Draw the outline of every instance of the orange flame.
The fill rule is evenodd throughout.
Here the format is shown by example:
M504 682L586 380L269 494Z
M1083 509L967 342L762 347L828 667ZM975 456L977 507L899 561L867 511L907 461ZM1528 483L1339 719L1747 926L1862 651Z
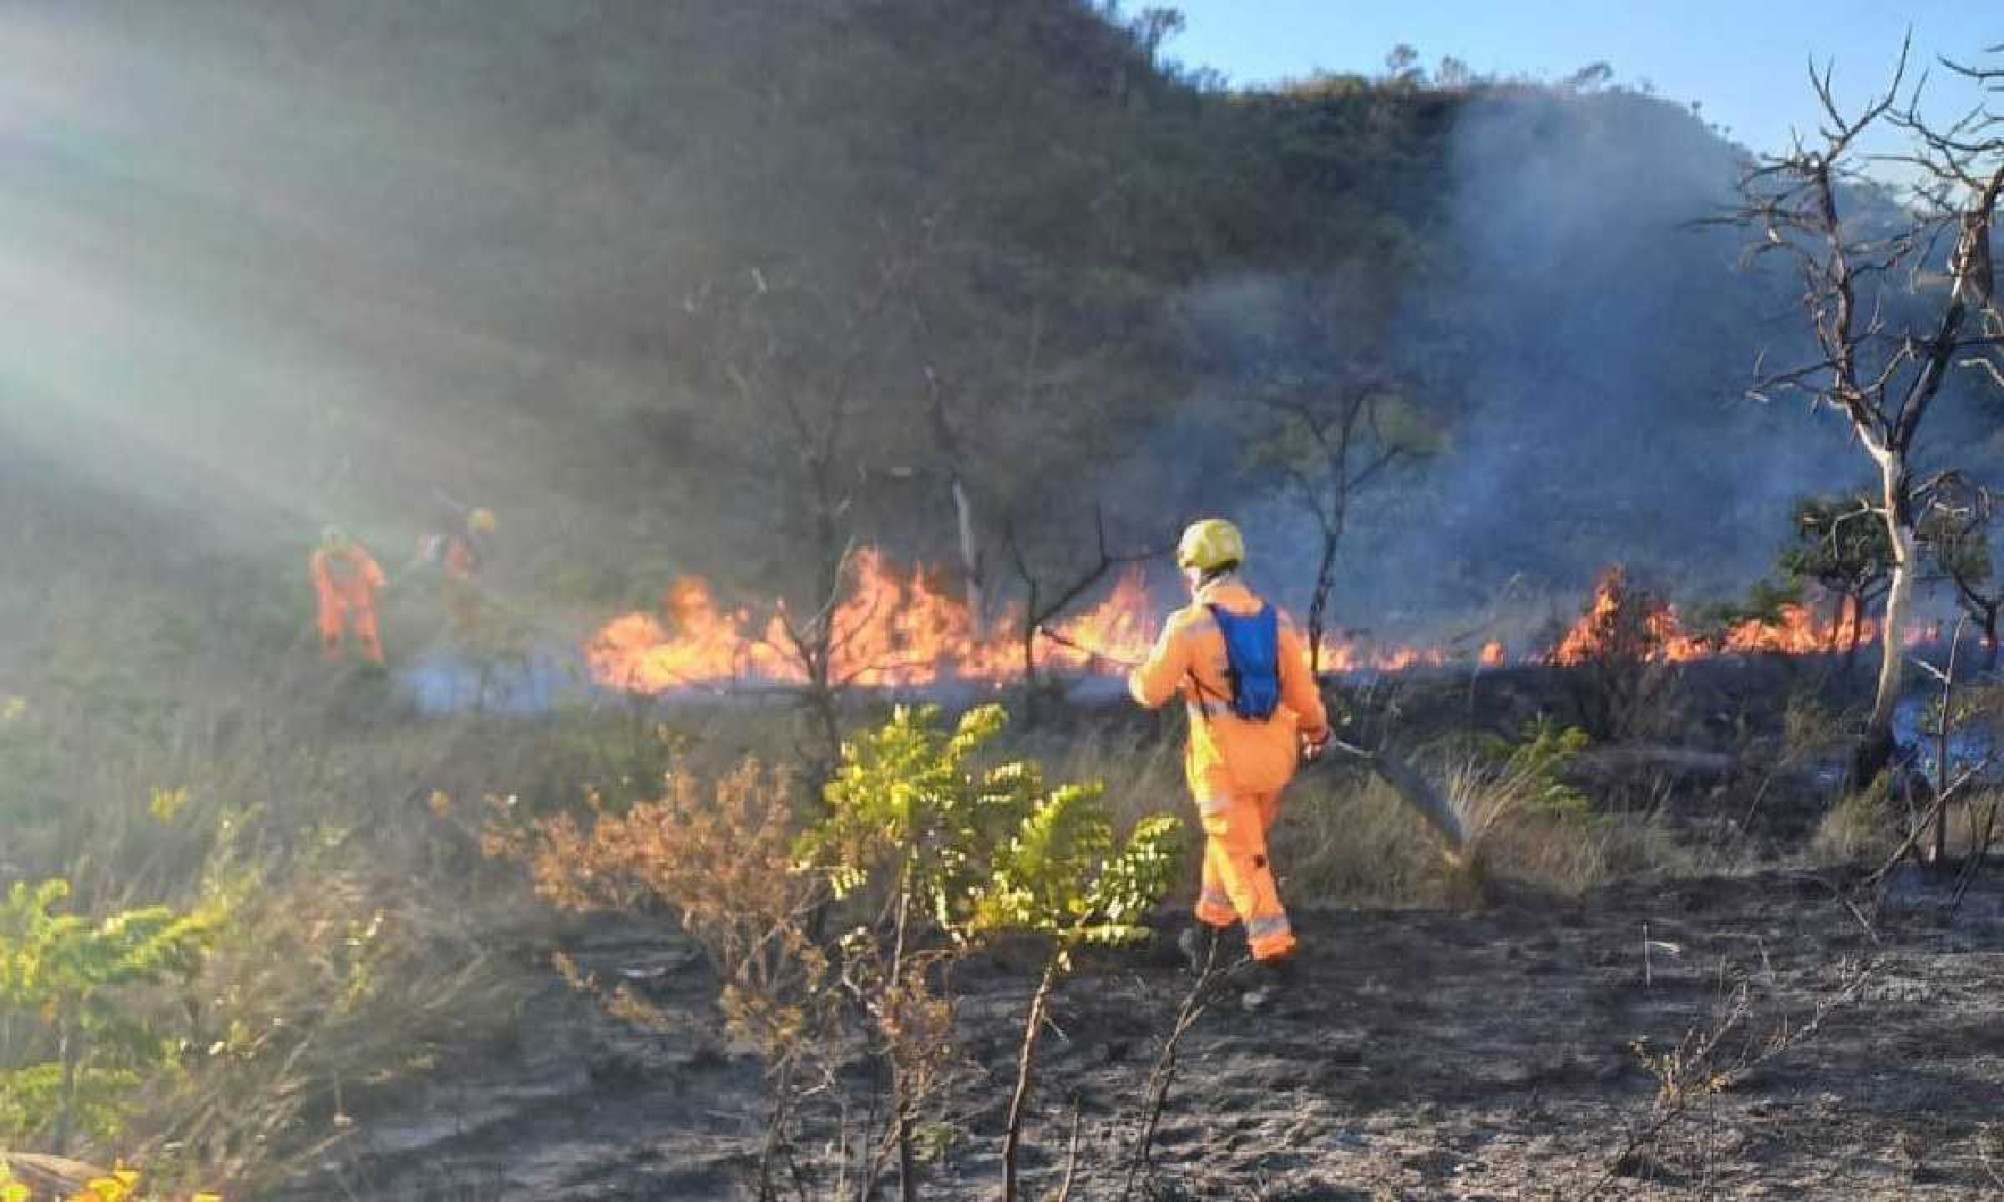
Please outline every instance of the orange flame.
M1559 666L1574 666L1605 655L1627 655L1655 662L1681 663L1718 655L1786 654L1805 655L1827 653L1849 644L1855 622L1858 645L1869 645L1879 640L1879 623L1857 616L1855 602L1847 601L1837 621L1825 621L1801 604L1784 604L1776 622L1748 618L1709 638L1686 630L1675 606L1629 589L1623 568L1614 565L1601 573L1588 609L1563 637L1549 659ZM1910 645L1932 641L1926 629L1918 628L1907 636Z
M879 550L867 549L855 556L848 589L829 614L828 677L832 684L871 687L926 687L948 679L1000 683L1021 675L1023 654L1020 635L998 633L1021 628L1020 613L990 632L982 631L961 601L936 587L921 569L900 573ZM586 646L587 669L598 684L643 694L756 681L779 684L804 684L809 674L781 609L761 625L745 610L727 611L718 605L706 581L692 577L677 581L662 600L667 624L650 614L634 612L609 621ZM1120 576L1109 596L1096 607L1063 621L1033 643L1036 666L1083 672L1107 672L1144 658L1151 643L1152 608L1143 576L1136 569Z
M978 622L958 597L936 585L923 569L900 570L880 551L866 548L850 565L848 588L829 615L828 678L833 685L925 688L948 680L1000 685L1021 677L1024 658L1021 610L991 625ZM720 605L705 580L687 576L666 590L659 615L636 611L610 620L584 649L590 676L603 686L647 694L757 682L793 686L809 679L804 657L793 641L784 607L761 619ZM1602 572L1590 605L1544 662L1572 667L1609 654L1630 654L1654 662L1683 662L1718 655L1826 653L1848 643L1853 612L1825 622L1802 605L1786 606L1777 622L1745 621L1709 637L1686 630L1674 606L1631 589L1621 568ZM1034 635L1030 652L1037 670L1089 675L1117 674L1146 657L1161 617L1140 570L1131 568L1096 606ZM1467 660L1440 647L1382 646L1334 633L1321 639L1319 661L1325 673L1397 672ZM1474 661L1488 669L1510 662L1501 640L1482 645ZM1878 640L1879 625L1868 618L1858 625L1861 645ZM1907 641L1927 642L1940 632L1917 626Z

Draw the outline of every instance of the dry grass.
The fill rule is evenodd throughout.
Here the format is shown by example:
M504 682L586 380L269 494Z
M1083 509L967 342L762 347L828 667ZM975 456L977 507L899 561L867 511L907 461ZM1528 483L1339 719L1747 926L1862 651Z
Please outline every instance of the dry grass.
M342 707L380 705L385 681L335 677L302 697L296 680L275 678L229 698L211 694L168 709L143 706L136 721L52 687L31 695L0 731L0 751L22 787L0 810L7 834L0 879L69 878L80 911L97 915L144 904L219 905L227 917L217 946L193 980L134 997L130 1016L179 1046L171 1068L142 1085L119 1146L77 1152L134 1157L154 1178L251 1193L348 1128L347 1110L431 1065L443 1046L504 1030L514 1008L492 951L530 911L503 873L485 870L443 787L435 803L429 783L476 792L525 770L543 748L532 741L511 755L509 733L493 723L347 722Z
M1437 906L1466 904L1488 878L1499 877L1526 883L1547 892L1574 897L1613 877L1682 870L1691 863L1658 815L1551 813L1532 805L1532 781L1465 759L1445 773L1444 788L1471 835L1469 847L1460 857L1448 856L1437 834L1383 782L1374 778L1316 776L1297 783L1275 839L1277 860L1289 867L1290 895L1308 901L1387 906Z
M155 1174L176 1171L189 1180L229 1184L240 1193L281 1176L291 1165L345 1136L353 1110L434 1067L444 1047L504 1033L513 1015L515 984L490 952L496 910L477 920L424 885L332 865L268 885L246 881L222 943L180 1002L189 1014L187 1071L160 1082L131 1130Z
M1287 897L1301 903L1321 902L1363 905L1441 904L1445 899L1450 868L1441 851L1439 837L1380 780L1323 772L1299 780L1287 795L1282 817L1272 837L1276 862L1285 870Z
M1469 855L1457 861L1447 856L1438 835L1379 778L1334 766L1308 768L1290 786L1272 842L1287 896L1298 903L1385 906L1459 905L1484 873L1519 880L1550 892L1575 896L1613 877L1688 870L1698 866L1658 812L1607 814L1554 812L1542 804L1549 782L1469 753L1458 753L1433 770L1473 837ZM1162 809L1194 820L1176 741L1099 733L1079 737L1045 736L1027 741L1026 751L1046 753L1056 779L1103 779L1116 813L1128 821Z
M1822 818L1809 846L1810 859L1825 863L1848 863L1889 853L1902 838L1898 828L1900 806L1890 796L1885 777L1868 788L1845 793Z
M1838 800L1820 822L1807 850L1811 862L1827 864L1871 863L1875 865L1904 843L1910 830L1927 816L1926 797L1916 798L1911 805L1892 795L1883 778L1870 789L1848 793ZM1958 795L1946 809L1946 846L1949 857L1957 858L1974 853L1987 833L1993 850L2004 833L2004 816L1992 821L1993 808L2004 804L2004 789L1973 789ZM1931 854L1931 832L1918 843L1915 854Z
M595 792L617 813L633 800L661 796L662 773L676 767L699 777L748 753L794 763L804 739L796 714L780 700L665 709L604 703L525 721L500 717L405 721L385 716L387 682L304 671L276 676L255 692L143 715L108 732L101 706L31 701L28 714L0 727L0 763L33 787L0 816L11 824L0 875L71 875L92 911L228 892L235 921L191 994L157 998L162 1014L185 1011L185 1071L148 1088L127 1147L203 1183L255 1187L348 1129L343 1119L433 1065L442 1048L506 1031L520 977L500 973L494 949L517 944L533 910L513 871L483 862L472 837L486 793L518 794L525 811L555 813ZM1288 899L1302 905L1436 906L1456 903L1482 874L1523 880L1555 893L1578 894L1611 877L1690 868L1660 817L1554 810L1544 781L1462 752L1431 766L1476 838L1469 858L1450 864L1432 830L1379 781L1335 766L1309 770L1292 787L1273 845ZM1052 726L1012 735L1005 753L1043 760L1053 780L1102 780L1121 825L1162 810L1195 820L1182 775L1180 716L1156 724ZM853 728L874 716L860 700L848 718Z

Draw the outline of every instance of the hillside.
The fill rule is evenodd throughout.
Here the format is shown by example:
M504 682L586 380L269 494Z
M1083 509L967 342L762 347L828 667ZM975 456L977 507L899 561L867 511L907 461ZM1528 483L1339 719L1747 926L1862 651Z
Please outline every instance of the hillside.
M1676 104L1631 92L1335 79L1274 96L1213 92L1152 67L1136 39L1067 3L802 7L591 5L509 12L492 4L255 6L205 0L168 11L88 4L37 17L76 80L133 80L116 103L51 102L62 135L125 157L124 175L50 148L29 162L22 186L64 201L64 223L24 206L17 256L73 297L15 332L24 370L8 393L16 426L70 452L55 415L76 414L124 454L118 485L144 504L155 489L202 488L223 542L271 558L333 519L402 546L434 516L438 489L506 512L512 556L536 605L651 596L671 570L697 571L754 595L812 592L830 533L939 563L958 556L950 479L964 479L991 573L1010 529L1060 558L1079 555L1090 501L1141 543L1206 505L1264 514L1275 565L1308 539L1254 455L1273 419L1259 401L1367 367L1392 377L1438 453L1357 514L1352 623L1467 611L1515 576L1571 592L1614 557L1701 592L1737 591L1785 535L1788 499L1856 476L1838 432L1741 399L1757 355L1790 345L1789 284L1736 269L1740 235L1689 226L1725 204L1742 155ZM1272 587L1294 590L1299 571L1276 567Z
M1978 1197L1997 1176L2000 773L1993 496L2004 462L1985 343L1870 336L1893 379L1939 350L1950 374L1882 519L1844 497L1874 480L1849 428L1800 392L1748 397L1757 368L1814 360L1799 261L1748 254L1749 228L1722 222L1751 159L1686 105L1591 70L1553 84L1413 66L1238 91L1176 63L1170 15L1078 0L72 0L2 15L0 460L0 1202L367 1198L991 1197L1017 1113L1027 1195L1058 1188L1077 1131L1076 1197L1116 1197L1135 1104L1190 978L1171 949L1203 872L1276 870L1311 952L1276 1010L1238 970L1188 1030L1146 1197ZM1186 592L1169 551L1190 519L1219 514L1243 528L1246 581L1302 627L1306 673L1278 654L1250 670L1293 679L1273 757L1315 736L1317 688L1339 743L1289 790L1269 848L1242 845L1263 793L1191 805L1182 744L1213 710L1137 709L1122 685ZM1995 333L1994 262L1895 234L1869 275L1869 323L1949 311ZM1835 192L1859 235L1910 228L1916 197L1848 173ZM1918 611L1895 623L1884 600L1898 534L1917 537Z

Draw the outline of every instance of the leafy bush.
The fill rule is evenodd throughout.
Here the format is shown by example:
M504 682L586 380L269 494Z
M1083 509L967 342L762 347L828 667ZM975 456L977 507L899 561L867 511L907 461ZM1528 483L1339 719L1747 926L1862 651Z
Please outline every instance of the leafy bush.
M1179 820L1164 814L1143 818L1118 849L1100 783L1048 786L1041 765L1024 759L978 769L975 757L1000 734L1008 718L1000 706L969 711L950 734L939 729L937 708L898 709L887 724L850 742L827 792L830 814L801 840L802 861L827 876L838 897L855 895L871 883L891 880L893 891L917 904L938 933L959 944L975 944L1003 933L1047 935L1062 959L1085 944L1122 945L1148 937L1144 918L1166 890L1178 863Z
M752 1046L771 1063L783 1063L802 1051L802 1040L820 1031L814 1011L827 980L830 961L810 935L814 913L826 894L815 877L795 871L793 848L797 830L789 778L749 761L708 788L687 773L669 776L667 796L613 814L594 800L588 830L567 813L534 821L527 829L492 824L484 841L488 853L526 862L539 895L563 910L631 910L649 901L668 906L708 957L722 984L721 1001L731 1034ZM630 993L617 992L607 1000L637 1015L643 1007Z
M887 1074L891 1095L885 1137L862 1141L862 1194L872 1193L893 1153L908 1189L922 1148L950 1135L927 1106L957 1075L949 963L1008 935L1043 939L1048 953L1028 1014L1004 1153L1012 1196L1016 1147L1030 1087L1034 1051L1052 992L1082 947L1130 944L1148 936L1146 921L1178 871L1180 822L1164 815L1143 819L1121 840L1097 784L1050 785L1032 759L988 764L984 756L1007 722L1002 708L972 710L948 731L934 709L897 709L886 723L845 743L819 820L801 830L787 780L748 761L706 788L688 773L671 775L668 796L615 813L595 804L588 827L569 815L490 825L487 851L526 863L540 895L564 909L631 909L655 902L671 908L717 969L726 1028L767 1060L774 1095L761 1188L806 1094L828 1093L850 1034L860 1034ZM646 1021L645 1004L617 990L601 997L615 1011ZM832 904L849 924L830 939L818 935ZM580 987L603 992L573 965L560 965Z
M0 1154L0 1202L34 1202L38 1198L62 1199L66 1202L152 1202L161 1196L142 1188L144 1177L140 1172L121 1165L107 1172L93 1169L72 1161L55 1161L66 1173L43 1172L43 1176L59 1182L57 1188L38 1191L16 1176L5 1154ZM204 1192L187 1195L187 1202L222 1202L220 1195Z
M212 909L183 914L163 906L128 910L97 922L56 909L70 894L69 882L57 878L33 886L15 882L0 910L0 1007L11 1020L0 1029L0 1133L18 1139L52 1131L52 1146L62 1154L77 1127L99 1140L118 1132L136 1090L149 1075L174 1066L178 1048L126 1003L128 990L172 978L191 979L215 936L221 915Z
M1523 727L1519 741L1512 742L1493 735L1485 738L1482 749L1495 766L1495 786L1510 793L1528 812L1549 817L1584 819L1591 814L1591 802L1585 793L1567 781L1565 773L1592 741L1585 730L1575 726L1563 726L1543 715Z
M947 951L925 947L928 934L943 937L958 952L1010 934L1041 936L1049 945L1044 967L1026 1015L1003 1151L1004 1199L1017 1197L1017 1149L1034 1072L1034 1056L1052 992L1082 946L1131 944L1149 936L1145 920L1176 877L1182 823L1166 814L1145 818L1119 843L1099 783L1048 786L1041 765L1026 759L980 768L977 755L1000 735L1008 716L999 705L965 713L951 733L941 730L937 708L897 709L888 723L845 745L839 770L827 789L830 814L800 842L804 861L827 875L838 896L855 896L874 883L886 889L894 918L887 934L860 927L844 946L888 965L886 1001L910 995L929 999L928 960ZM936 1078L936 1045L903 1038L900 1008L879 1004L880 1030L896 1074L897 1139L907 1164L920 1092L910 1085Z

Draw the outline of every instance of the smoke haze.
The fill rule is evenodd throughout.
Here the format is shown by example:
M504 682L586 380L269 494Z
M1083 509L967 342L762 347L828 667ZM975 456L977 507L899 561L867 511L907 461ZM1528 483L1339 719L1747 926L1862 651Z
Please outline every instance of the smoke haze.
M440 514L439 494L500 508L517 563L547 575L617 563L614 588L656 587L677 569L715 571L738 555L783 566L794 553L769 537L801 504L765 467L793 453L743 417L704 332L717 295L753 294L806 248L882 220L828 217L1023 145L976 142L955 120L874 143L855 131L874 101L748 18L700 6L673 16L619 4L512 8L488 21L480 6L139 4L13 5L0 22L10 72L0 84L0 282L14 318L0 334L0 416L18 449L172 521L167 540L283 564L327 521L346 522L396 555ZM1141 542L1178 516L1231 501L1290 570L1308 533L1245 462L1243 372L1375 358L1422 382L1445 435L1444 451L1359 509L1340 588L1346 625L1399 624L1481 607L1513 578L1580 591L1600 564L1623 559L1681 593L1737 590L1770 563L1794 496L1862 477L1838 423L1742 399L1757 354L1796 351L1794 285L1772 273L1739 271L1740 232L1689 227L1727 203L1741 156L1684 110L1643 96L1508 89L1461 105L1443 138L1444 173L1363 185L1409 212L1433 253L1403 277L1368 255L1311 274L1341 320L1325 327L1298 320L1299 275L1238 249L1157 271L1107 260L1120 299L1097 315L1047 316L1034 290L1070 286L1011 242L986 259L942 259L937 275L979 287L955 337L989 340L993 385L965 390L960 419L987 438L1019 437L1006 397L1136 395L1063 441L1091 459L1048 500L1018 467L981 482L996 509L1078 522L1094 496ZM877 491L862 500L902 551L939 560L951 555L951 515L915 409L897 411L858 469ZM886 404L923 396L919 368L950 361L906 331L867 390ZM785 78L820 124L803 132L742 102L766 78ZM1093 238L1175 242L1130 205ZM886 27L855 21L829 49L870 63ZM1167 172L1195 154L1175 146L1133 171ZM1230 234L1191 223L1182 237L1229 248ZM1256 185L1223 161L1208 188ZM1010 236L1045 237L1019 204ZM918 169L880 150L928 146ZM1189 362L1156 353L1180 337Z

